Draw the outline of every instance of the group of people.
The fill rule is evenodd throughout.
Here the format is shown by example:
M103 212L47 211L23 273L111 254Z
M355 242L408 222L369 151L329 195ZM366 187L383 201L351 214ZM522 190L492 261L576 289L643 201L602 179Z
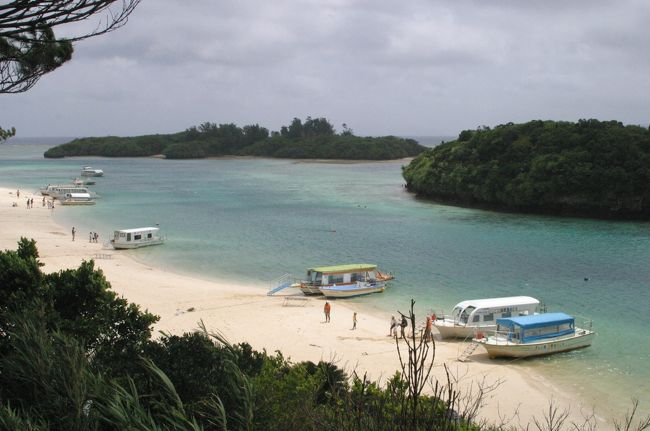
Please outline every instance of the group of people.
M27 202L27 207L28 209L33 208L33 204L34 202L33 198L28 198L26 202Z
M99 234L96 232L90 232L89 235L89 242L93 242L97 243L98 242Z
M400 330L400 338L406 338L405 332L408 325L408 321L405 315L400 313L402 317L398 325L398 323L394 315L391 316L391 320L389 336L393 337L397 337L397 329L399 325ZM432 332L432 327L433 319L435 319L435 313L434 315L426 317L426 322L423 337L426 343L433 339Z
M408 320L404 314L401 313L401 321L398 323L394 315L391 316L390 331L389 336L393 337L397 337L397 329L400 328L400 338L406 338L406 329L408 326ZM427 316L424 330L423 339L427 342L433 340L432 329L433 320L437 319L436 318L434 313L432 316ZM329 323L331 315L331 304L326 300L324 307L325 323ZM352 326L351 330L356 330L358 318L357 316L357 312L354 312L352 318Z

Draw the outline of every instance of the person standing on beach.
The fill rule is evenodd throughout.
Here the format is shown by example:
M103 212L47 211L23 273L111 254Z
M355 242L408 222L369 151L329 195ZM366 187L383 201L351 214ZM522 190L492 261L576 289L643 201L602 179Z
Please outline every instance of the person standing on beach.
M424 335L424 339L425 343L427 343L432 340L432 322L431 317L427 316L426 321L426 323Z
M390 327L389 336L393 336L397 334L396 333L397 322L394 315L391 316L391 320Z
M72 241L75 241L75 237L76 231L75 227L72 227L72 232L71 230L72 236Z
M357 321L357 314L355 311L353 314L353 325L352 330L355 330L356 329Z
M327 303L327 300L324 306L325 321L326 323L330 322L330 315L331 307L328 301Z
M20 196L20 190L18 189L16 193L17 194L17 198L21 197Z
M92 242L93 240L93 232L90 232L89 235L89 242Z
M405 335L405 330L408 325L408 323L406 318L403 314L402 316L401 323L400 322L401 332L401 338L406 338Z

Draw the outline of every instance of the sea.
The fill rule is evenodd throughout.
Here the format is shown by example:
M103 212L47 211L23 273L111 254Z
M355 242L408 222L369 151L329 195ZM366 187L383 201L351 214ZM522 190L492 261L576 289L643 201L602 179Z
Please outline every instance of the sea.
M53 217L63 226L75 226L82 239L91 231L100 233L100 241L107 240L114 229L159 225L168 239L164 246L124 251L151 265L202 278L223 280L259 286L261 292L272 285L272 280L288 272L299 278L308 267L347 263L375 263L396 277L384 293L346 300L364 310L386 316L407 311L413 298L417 315L452 308L461 300L526 294L540 299L550 311L562 311L592 321L598 336L590 348L533 359L494 362L495 366L506 363L546 377L561 388L569 389L596 406L596 414L604 418L621 417L638 398L640 414L650 414L650 222L598 220L503 213L444 205L417 198L406 190L401 171L407 160L380 162L341 163L251 158L227 158L200 160L167 160L156 158L108 158L88 157L45 159L42 152L68 138L22 138L0 144L0 185L32 192L47 184L65 183L79 175L83 165L105 170L93 188L101 197L94 206L57 208ZM430 137L421 139L431 146L442 139Z

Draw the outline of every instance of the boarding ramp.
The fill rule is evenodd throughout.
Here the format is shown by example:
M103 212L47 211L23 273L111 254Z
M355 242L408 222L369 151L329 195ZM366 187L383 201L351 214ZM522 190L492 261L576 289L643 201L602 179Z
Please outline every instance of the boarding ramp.
M267 296L272 296L281 291L291 286L294 282L295 278L289 272L279 277L270 281L270 288L268 292L267 291Z

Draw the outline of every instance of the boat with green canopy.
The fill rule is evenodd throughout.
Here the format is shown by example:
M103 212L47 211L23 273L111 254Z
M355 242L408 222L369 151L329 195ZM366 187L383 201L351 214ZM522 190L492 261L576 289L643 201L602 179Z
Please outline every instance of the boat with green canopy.
M293 285L298 288L306 295L317 295L322 294L329 298L344 298L358 296L373 293L382 292L386 286L386 282L394 278L392 274L380 272L375 264L350 264L327 266L314 267L307 270L307 279Z

